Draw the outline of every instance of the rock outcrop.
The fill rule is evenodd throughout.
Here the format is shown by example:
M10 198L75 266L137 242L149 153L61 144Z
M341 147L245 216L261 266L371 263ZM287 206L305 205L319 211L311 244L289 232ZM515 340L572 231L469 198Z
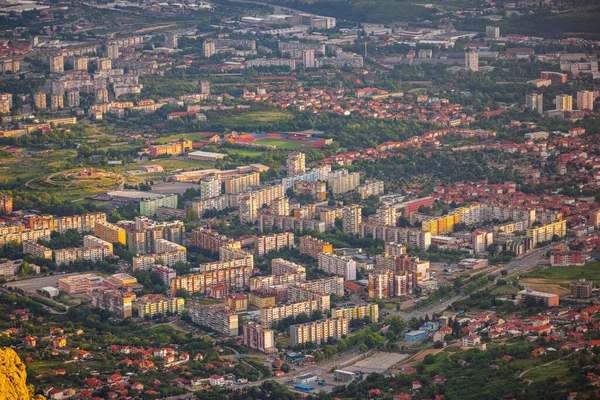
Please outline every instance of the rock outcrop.
M34 396L26 382L27 375L25 366L15 351L9 348L0 348L0 398L8 400L39 400L44 399L43 396Z

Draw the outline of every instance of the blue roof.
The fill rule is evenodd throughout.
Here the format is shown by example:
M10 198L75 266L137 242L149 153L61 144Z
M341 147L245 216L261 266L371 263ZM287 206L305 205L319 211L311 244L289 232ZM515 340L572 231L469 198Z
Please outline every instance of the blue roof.
M294 386L294 389L304 391L310 391L315 389L311 386L299 384Z

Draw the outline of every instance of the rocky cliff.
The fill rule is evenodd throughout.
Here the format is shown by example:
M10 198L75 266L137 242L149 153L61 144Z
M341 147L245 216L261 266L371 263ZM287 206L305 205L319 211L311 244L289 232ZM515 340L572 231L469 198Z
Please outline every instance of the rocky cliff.
M26 381L27 376L26 372L26 368L17 354L14 350L5 347L0 349L0 398L8 400L40 400L45 399L41 396L34 396L27 386Z

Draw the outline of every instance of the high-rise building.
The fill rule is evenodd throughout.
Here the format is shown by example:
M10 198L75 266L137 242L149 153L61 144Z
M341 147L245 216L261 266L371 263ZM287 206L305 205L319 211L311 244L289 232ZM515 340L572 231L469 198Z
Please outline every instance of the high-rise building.
M343 230L344 233L358 234L362 220L362 208L358 205L350 205L352 206L345 207L342 212Z
M94 226L94 234L99 238L107 242L112 243L120 243L124 245L126 244L126 230L118 226L105 221L97 221Z
M216 46L214 42L209 40L208 40L203 43L203 54L205 58L209 58L216 54Z
M294 234L290 232L286 232L282 233L277 233L269 235L256 237L255 242L255 251L257 256L263 256L272 251L278 251L284 248L291 248L295 247L294 240Z
M201 94L210 95L210 90L211 86L210 85L210 81L204 80L203 79L200 83L200 86Z
M591 297L593 285L591 281L587 281L584 279L580 279L578 280L573 280L570 285L570 296L573 298L587 298Z
M500 29L499 27L491 26L486 26L486 37L491 38L499 38L500 36Z
M260 174L257 172L229 177L225 180L225 194L238 194L244 192L248 190L250 186L256 186L260 184Z
M156 210L160 207L165 207L175 209L177 208L178 200L177 195L165 195L160 197L144 199L140 202L140 214L144 216L152 217L156 214Z
M13 210L13 199L11 195L3 194L0 193L0 215L7 215L12 214Z
M106 54L107 58L111 59L118 59L120 55L119 48L120 47L116 44L110 44L106 45Z
M108 311L115 316L121 318L127 318L132 316L133 302L137 296L132 292L123 292L115 290L96 289L92 291L92 297L91 302L92 306Z
M475 72L479 71L479 53L476 51L467 51L465 54L465 69L471 71Z
M292 152L288 157L286 162L286 166L287 176L289 177L302 174L306 171L305 157L304 153L298 152Z
M86 57L78 57L74 59L74 64L73 66L75 70L83 71L87 71L88 69L88 58Z
M205 199L217 197L221 195L221 181L219 175L211 175L204 178L200 181L200 198Z
M266 329L261 325L254 322L246 322L242 325L243 337L243 344L248 347L258 350L265 353L272 353L277 352L275 345L274 331L270 329Z
M307 49L309 50L304 50L302 53L302 58L305 68L315 68L317 67L316 60L316 51L313 49Z
M527 109L532 111L536 111L541 114L543 113L543 94L537 94L533 93L535 94L527 94L526 97L526 107Z
M96 62L97 64L98 70L111 70L112 68L112 60L109 58L98 58Z
M185 299L178 297L167 297L155 294L147 294L138 299L137 305L138 315L141 319L147 316L152 316L160 314L165 315L168 313L175 314L180 314L184 311Z
M370 318L372 323L377 323L379 316L379 310L377 304L366 304L368 305L356 306L350 306L332 309L331 314L332 318L347 318L351 320L354 319L362 319L366 317Z
M46 109L47 106L46 95L47 94L40 92L34 94L34 102L36 107L40 110Z
M306 343L311 343L320 344L327 341L329 338L340 339L348 333L348 328L349 318L337 318L335 319L328 319L311 322L303 324L292 325L290 328L290 346L295 346Z
M345 168L340 170L333 171L328 174L328 183L334 195L346 193L355 189L359 186L360 182L360 174L357 172L350 173Z
M97 103L107 103L109 100L108 93L108 89L105 87L101 87L103 88L98 88L95 92L95 99Z
M572 106L572 96L570 95L557 95L555 100L556 104L556 110L561 111L569 111L573 109Z
M64 108L64 94L60 93L56 93L58 94L52 94L51 97L51 109L54 111Z
M175 49L179 48L178 47L178 37L177 33L173 32L168 32L164 34L164 46L168 48Z
M193 322L203 326L206 326L222 334L230 336L238 336L239 332L239 324L238 315L225 309L216 308L199 305L192 303L189 313Z
M61 55L56 55L54 56L50 56L49 58L50 72L55 73L60 73L64 72L64 57Z
M330 254L333 253L333 248L331 244L320 239L314 238L308 235L300 237L300 254L306 254L316 259L318 258L320 253L326 253Z
M356 262L348 257L335 255L337 254L320 253L318 257L318 268L330 274L344 277L345 280L356 280Z
M590 91L578 91L577 94L577 109L580 110L593 110L594 108L594 92Z
M79 107L80 103L80 95L79 90L75 89L67 91L67 103L69 108L78 107Z

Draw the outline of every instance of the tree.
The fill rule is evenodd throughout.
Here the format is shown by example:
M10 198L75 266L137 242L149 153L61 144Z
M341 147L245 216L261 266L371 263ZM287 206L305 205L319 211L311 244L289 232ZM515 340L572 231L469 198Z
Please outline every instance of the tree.
M368 350L368 346L364 343L359 346L359 350L363 353L367 352Z
M30 275L33 271L33 270L28 262L24 261L23 262L19 268L19 275L21 276L25 276Z

